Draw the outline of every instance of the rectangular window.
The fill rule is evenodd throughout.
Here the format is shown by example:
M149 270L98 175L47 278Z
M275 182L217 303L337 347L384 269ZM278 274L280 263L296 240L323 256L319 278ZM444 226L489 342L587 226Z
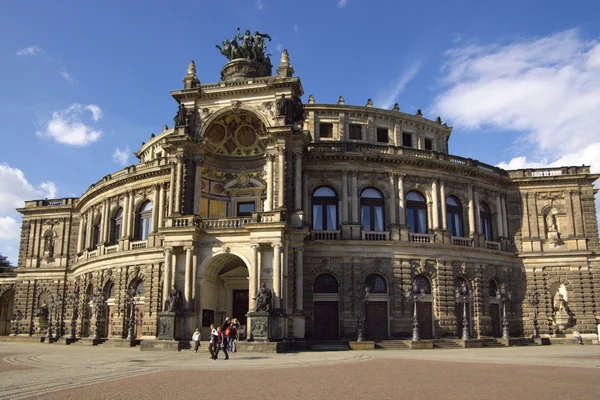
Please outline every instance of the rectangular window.
M320 123L319 126L319 132L320 138L333 138L333 124L331 123Z
M386 128L377 128L377 142L386 143L388 143L388 129Z
M424 141L425 150L433 150L432 140L428 138L425 138Z
M402 136L402 145L405 147L413 147L412 144L412 134L410 133L403 133Z
M255 210L255 202L238 202L237 205L237 216L251 216L252 212L256 211Z
M350 124L349 127L349 139L356 140L362 140L362 129L361 125L355 124Z

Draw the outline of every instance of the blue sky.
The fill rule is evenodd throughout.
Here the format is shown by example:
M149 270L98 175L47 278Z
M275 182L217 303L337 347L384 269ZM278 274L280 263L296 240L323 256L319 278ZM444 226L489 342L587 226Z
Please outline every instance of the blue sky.
M0 152L0 252L16 263L20 218L14 210L27 199L78 196L103 176L136 162L132 152L165 124L171 125L177 107L168 90L180 89L190 59L194 59L202 83L216 82L225 59L213 45L233 35L237 27L269 33L274 40L267 45L276 66L282 49L286 48L307 95L314 94L317 103L335 103L342 94L347 104L363 105L372 97L376 107L390 107L397 101L402 111L413 113L419 107L429 119L439 116L454 128L450 143L451 153L510 168L533 166L591 164L595 172L600 172L600 30L600 3L593 1L394 1L322 0L318 1L226 0L215 2L102 1L24 1L0 4L0 119L3 124Z

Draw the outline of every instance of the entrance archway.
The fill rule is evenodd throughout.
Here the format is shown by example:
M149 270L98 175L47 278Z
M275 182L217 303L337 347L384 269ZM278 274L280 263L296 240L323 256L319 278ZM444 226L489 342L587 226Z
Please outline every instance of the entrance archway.
M223 323L227 316L231 319L236 318L240 325L240 339L244 339L250 302L249 293L249 267L246 260L237 255L229 253L221 253L206 260L200 265L199 272L199 324L202 329L202 337L208 337L210 324L213 323L217 326Z
M323 273L316 278L313 284L313 339L320 340L339 340L339 286L336 277L328 273Z
M11 315L13 306L14 298L14 291L9 289L0 295L0 336L9 335L11 332Z

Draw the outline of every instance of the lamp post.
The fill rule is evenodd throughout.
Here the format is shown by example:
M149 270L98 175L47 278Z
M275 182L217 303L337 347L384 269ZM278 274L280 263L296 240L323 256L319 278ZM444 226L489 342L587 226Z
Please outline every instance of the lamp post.
M368 299L370 292L369 286L365 286L364 290L365 294L363 301L364 316L361 316L361 312L359 311L357 316L358 322L358 326L357 341L361 342L365 340L364 335L364 331L366 328L366 304L368 304Z
M407 299L412 301L413 305L413 320L412 324L413 328L412 337L412 341L421 341L420 337L418 317L417 308L417 302L420 301L422 302L426 296L424 289L418 289L416 282L412 285L412 291L410 288L406 288L405 295Z
M136 289L132 287L128 290L127 295L127 299L129 306L129 310L128 333L127 340L135 340L135 308L136 298L135 300L136 293Z
M537 310L538 304L539 306L540 295L534 289L534 292L529 293L528 298L528 302L533 309L533 322L534 326L533 331L533 337L535 338L539 338L538 317Z
M53 300L54 308L51 307L50 314L54 313L54 317L55 323L53 338L57 339L62 335L61 328L61 321L63 302L63 298L61 294L58 294Z
M72 312L70 326L70 332L69 339L76 339L76 330L77 310L79 302L79 291L77 290L71 294L68 299L68 303L70 304Z
M455 296L458 301L462 302L463 306L462 337L463 340L470 340L470 332L468 319L468 315L466 305L470 301L472 297L468 292L468 289L464 281L460 287L455 288Z
M104 295L101 289L98 287L93 295L92 300L94 307L94 311L95 319L93 339L101 339L100 330L100 320L102 313L102 309L104 305Z
M49 299L49 305L48 303L49 308L47 326L47 332L46 337L49 343L52 336L52 327L53 313L55 300L53 295Z
M502 337L504 340L508 340L510 337L509 326L506 315L506 301L511 299L511 293L506 291L504 284L497 293L498 300L502 301L503 313L502 326L503 324Z

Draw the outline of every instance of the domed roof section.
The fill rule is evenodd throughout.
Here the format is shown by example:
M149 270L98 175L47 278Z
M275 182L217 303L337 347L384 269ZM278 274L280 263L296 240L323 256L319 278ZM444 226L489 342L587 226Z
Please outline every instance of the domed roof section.
M204 136L214 149L213 153L219 155L225 156L244 157L264 154L264 145L259 139L259 134L265 131L265 126L259 119L250 112L241 111L224 114L210 124L204 132Z

